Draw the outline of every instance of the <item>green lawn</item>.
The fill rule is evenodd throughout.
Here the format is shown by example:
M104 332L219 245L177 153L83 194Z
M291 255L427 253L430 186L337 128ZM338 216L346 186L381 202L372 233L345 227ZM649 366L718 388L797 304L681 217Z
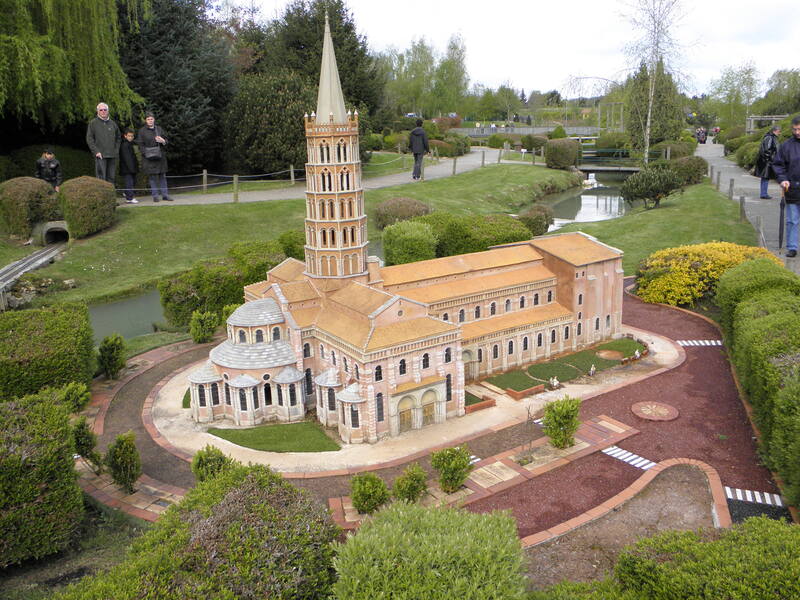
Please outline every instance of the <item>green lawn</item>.
M18 240L11 240L1 233L0 234L0 267L3 267L26 256L32 252L39 248L33 245L21 246Z
M389 152L373 152L372 157L368 163L362 164L362 174L365 179L403 172L408 172L412 171L414 159L412 154L401 154ZM436 163L432 158L426 157L424 161L425 165L430 165Z
M596 355L596 349L587 349L568 356L563 359L566 363L573 366L585 374L589 372L592 364L595 365L596 370L602 370L619 364L620 361L604 359Z
M724 194L718 193L710 183L701 183L687 188L683 194L678 193L662 201L659 209L645 210L637 203L634 209L623 217L600 222L571 224L562 228L557 232L583 231L596 237L601 241L624 251L623 266L626 275L634 275L640 261L656 251L665 248L714 241L726 241L739 244L756 245L756 234L750 223L739 223L739 202L730 201Z
M483 401L483 399L470 393L465 391L465 406L473 405Z
M521 370L514 370L487 379L488 382L502 389L510 389L516 391L522 391L539 385L540 382L534 380Z
M609 350L621 352L624 357L632 357L636 350L640 351L644 350L644 346L638 342L630 338L621 338L602 344L595 350Z
M239 192L278 189L292 187L291 180L239 180ZM233 183L229 183L222 185L211 185L208 189L209 193L233 193ZM296 182L295 186L298 192L298 197L302 196L305 190L305 184L302 182ZM178 193L195 194L203 194L202 189L188 192L181 192L179 189Z
M531 163L532 158L532 154L529 152L523 153L516 151L505 151L502 156L502 160L516 161L521 162ZM539 154L540 150L537 150L535 155L536 163L540 164L544 164L544 160Z
M527 373L538 380L536 383L546 382L553 376L557 377L560 382L566 382L577 378L583 375L581 371L569 364L563 358L548 362L533 364L527 368Z
M339 445L324 433L320 426L313 422L306 421L298 423L282 424L270 424L244 429L231 429L209 428L208 433L227 440L241 446L263 451L280 452L316 452L335 451L340 449Z
M141 335L126 340L126 356L129 358L148 351L152 349L173 343L190 339L190 334L183 332L156 332L154 333Z

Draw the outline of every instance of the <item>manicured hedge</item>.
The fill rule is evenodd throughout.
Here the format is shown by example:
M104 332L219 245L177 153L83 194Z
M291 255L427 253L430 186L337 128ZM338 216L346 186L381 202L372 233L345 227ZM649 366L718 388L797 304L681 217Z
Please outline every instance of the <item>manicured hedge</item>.
M526 226L533 237L543 235L548 231L549 227L554 221L553 209L548 205L544 204L535 204L519 214L519 220Z
M438 140L430 140L429 143L430 150L433 154L434 148L440 157L451 157L456 156L456 152L455 147L451 144L444 141Z
M669 168L677 174L680 180L682 186L696 184L702 182L704 177L708 171L708 163L704 158L697 156L688 156L676 159L668 160L664 159L651 162L649 166L652 168Z
M736 151L735 156L737 164L745 170L749 170L753 168L757 160L760 146L760 142L756 141L748 142L740 146Z
M31 177L20 177L6 181L0 185L0 226L7 233L25 238L29 237L35 223L61 218L61 209L59 203L59 196L54 191L51 185L43 180Z
M528 134L522 136L521 140L523 149L524 148L527 150L532 152L541 148L545 146L548 140L547 136L539 136Z
M95 362L92 333L87 306L78 304L62 304L43 309L30 309L0 313L0 401L38 392L42 388L50 386L60 386L73 382L89 384L93 375Z
M375 209L374 220L376 227L381 230L388 226L400 221L407 220L417 216L425 215L431 212L430 206L414 198L402 197L394 197L386 200L377 205Z
M772 314L787 312L800 316L800 296L785 289L779 288L771 288L755 293L747 297L735 306L733 315L731 333L728 344L733 348L737 346L738 335L749 323Z
M773 402L774 416L772 424L772 433L767 455L769 466L780 474L786 487L783 491L784 498L794 506L800 505L800 373L794 373L785 379ZM793 358L795 365L800 361L800 356L796 355Z
M526 597L522 554L513 518L504 513L476 514L449 508L426 508L403 502L398 502L382 510L362 524L357 533L338 546L334 563L339 580L333 586L336 600L374 600L380 598L399 600L454 598L474 600L521 600Z
M521 136L512 134L502 133L495 133L490 135L487 141L487 145L491 148L503 148L507 141L511 149L513 149L516 143L521 140Z
M437 238L430 226L424 223L412 221L402 221L384 228L383 236L384 253L387 265L401 264L431 259L436 257Z
M284 243L289 251L296 250L297 240L283 234L280 240L244 242L237 243L230 247L227 253L231 259L236 270L241 273L245 284L266 280L267 272L286 258L287 254L284 250ZM305 239L303 234L302 239L304 245Z
M182 501L165 512L150 530L134 543L125 561L108 572L94 577L87 577L57 596L60 600L128 600L151 598L160 600L266 598L277 600L327 598L334 579L332 543L341 530L332 522L326 508L267 468L261 465L226 469L190 490Z
M64 216L70 231L70 235L75 239L79 239L108 228L114 224L115 218L116 200L114 186L110 183L90 176L83 176L78 178L66 181L60 188L60 194L62 199Z
M669 159L676 159L692 155L694 151L694 145L689 142L666 140L650 146L650 153L662 152L666 155L667 148L669 148Z
M430 214L412 219L412 222L418 222L430 225L435 235L435 256L439 257L484 251L495 245L527 240L531 238L531 232L522 221L506 215L454 215L438 211Z
M565 139L550 139L545 146L545 163L548 168L557 169L566 169L577 164L580 150L580 146L577 140Z
M32 558L39 558L62 550L70 541L83 515L83 502L82 493L76 482L76 474L73 467L74 442L67 411L58 401L56 389L0 404L0 533L0 569Z
M673 192L681 188L681 181L677 173L669 167L665 168L656 166L643 169L627 178L620 188L620 193L627 203L632 203L637 200L642 200L646 208L651 201L656 209L660 205L660 201Z

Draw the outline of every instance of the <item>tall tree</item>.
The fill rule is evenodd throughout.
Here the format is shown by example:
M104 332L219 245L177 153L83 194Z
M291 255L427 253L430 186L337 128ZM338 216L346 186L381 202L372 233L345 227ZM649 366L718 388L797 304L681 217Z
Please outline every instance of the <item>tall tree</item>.
M0 116L11 113L19 118L29 118L44 128L60 129L66 124L80 121L93 114L97 103L102 100L108 103L116 115L129 116L138 97L128 85L126 76L120 65L118 50L120 15L127 21L135 21L149 8L148 0L5 0L0 7Z
M635 74L629 77L625 86L625 121L626 129L630 134L633 146L649 153L649 145L660 141L677 139L683 126L683 115L681 107L681 96L670 74L666 73L662 62L658 62L652 75L643 62ZM648 113L648 100L651 88L658 102L654 102Z
M432 89L432 105L433 111L439 113L456 111L461 100L468 90L469 80L466 67L466 49L463 39L458 35L453 35L449 40L446 52L436 67L434 74L434 81Z
M736 67L728 66L723 69L719 78L712 81L710 93L716 104L717 111L721 118L724 126L743 125L750 108L757 96L760 86L760 79L754 63L750 62Z
M510 85L507 81L496 90L495 97L498 104L502 109L505 114L505 118L507 121L511 121L513 113L519 109L522 103L518 94Z
M776 71L770 76L766 83L767 90L765 96L754 102L753 111L757 114L781 114L794 113L800 111L800 69L786 69Z

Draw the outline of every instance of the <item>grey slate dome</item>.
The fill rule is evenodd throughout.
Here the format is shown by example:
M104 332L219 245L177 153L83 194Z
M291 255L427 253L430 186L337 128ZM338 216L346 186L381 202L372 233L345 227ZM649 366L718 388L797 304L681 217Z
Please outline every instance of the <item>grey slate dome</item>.
M340 402L351 404L366 402L364 401L367 400L359 395L359 386L357 383L353 383L335 395Z
M216 382L222 380L222 378L217 372L210 361L207 361L202 367L191 372L188 376L190 383L201 384Z
M304 374L293 366L287 366L271 379L273 383L284 384L295 383L303 379Z
M285 320L284 316L275 300L271 298L266 298L245 303L234 311L227 320L227 324L233 326L245 326L247 327L283 323Z
M211 350L210 355L210 360L218 366L239 369L264 369L296 363L294 352L290 344L284 341L276 341L267 343L245 344L234 344L227 340Z

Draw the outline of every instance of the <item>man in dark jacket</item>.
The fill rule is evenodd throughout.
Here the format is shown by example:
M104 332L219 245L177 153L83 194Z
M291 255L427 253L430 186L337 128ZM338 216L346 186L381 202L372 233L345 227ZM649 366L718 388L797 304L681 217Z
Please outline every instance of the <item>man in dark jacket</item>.
M97 117L90 121L87 128L86 142L95 158L96 177L114 184L116 171L116 161L118 157L121 140L121 135L118 126L109 116L109 109L107 103L98 103L97 108Z
M126 199L126 203L135 204L139 203L134 194L135 182L135 178L138 171L138 161L134 149L134 132L130 129L126 129L125 134L121 143L119 152L120 164L120 174L123 176L124 184L123 192Z
M421 176L422 164L424 155L429 152L429 147L428 138L426 133L422 126L423 122L422 119L417 119L415 128L410 133L410 149L414 156L414 164L412 176L413 180L419 180Z
M780 134L780 127L776 125L763 137L760 146L757 161L755 167L755 175L761 178L760 199L772 199L768 194L768 185L769 181L774 175L774 171L772 167L773 158L778 149L778 137Z
M793 136L782 144L775 155L773 162L773 167L778 181L783 189L786 205L786 257L797 257L798 243L798 227L800 223L800 116L796 116L791 123Z
M56 158L52 149L46 148L36 163L36 170L35 177L43 180L51 184L56 192L58 192L63 179L60 163Z

